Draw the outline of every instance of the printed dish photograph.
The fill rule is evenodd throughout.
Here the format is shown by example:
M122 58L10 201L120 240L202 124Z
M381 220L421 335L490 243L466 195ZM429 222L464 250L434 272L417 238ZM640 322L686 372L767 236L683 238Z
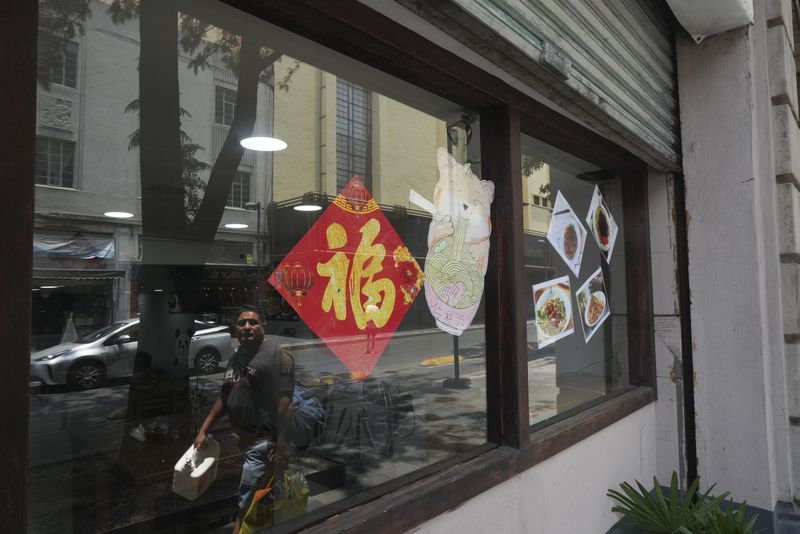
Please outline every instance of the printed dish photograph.
M574 211L563 195L559 191L556 196L547 236L548 240L575 276L579 275L586 240L587 232Z
M587 224L606 262L610 264L615 242L619 229L597 185L595 188L586 219Z
M588 342L603 323L610 315L610 307L607 296L608 295L605 284L602 269L598 268L576 292L576 299L578 311L581 318L585 341Z
M535 316L539 349L575 332L574 325L569 277L565 276L557 279L541 283L533 286Z

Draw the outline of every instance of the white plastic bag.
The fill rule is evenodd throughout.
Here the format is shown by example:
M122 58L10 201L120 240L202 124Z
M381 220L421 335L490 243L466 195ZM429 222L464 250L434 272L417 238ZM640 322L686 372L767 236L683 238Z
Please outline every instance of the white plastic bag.
M216 477L220 447L219 443L210 434L204 447L198 450L192 444L175 464L173 476L173 492L189 500L193 500L202 495Z

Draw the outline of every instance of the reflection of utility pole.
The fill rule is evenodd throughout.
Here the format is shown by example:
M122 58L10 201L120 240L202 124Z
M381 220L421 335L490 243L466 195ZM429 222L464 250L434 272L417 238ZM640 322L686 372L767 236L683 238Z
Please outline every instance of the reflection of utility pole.
M257 270L257 281L256 300L255 304L262 314L263 312L260 307L261 296L259 293L258 289L262 284L262 250L263 246L261 232L261 202L247 202L244 207L248 210L255 210L257 213L256 248L256 258L255 258Z
M261 264L261 251L262 247L261 230L261 202L246 202L245 205L245 209L250 210L255 210L257 213L257 219L256 242L257 247L256 250L256 264L259 265Z
M453 335L453 339L454 377L444 379L443 384L444 387L460 389L469 389L471 384L471 379L467 378L461 378L460 375L459 349L458 342L458 336Z

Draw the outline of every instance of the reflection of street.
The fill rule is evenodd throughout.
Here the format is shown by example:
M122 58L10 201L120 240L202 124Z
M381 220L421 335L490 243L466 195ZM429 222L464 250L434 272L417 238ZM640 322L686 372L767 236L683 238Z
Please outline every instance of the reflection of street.
M359 410L350 410L357 419L345 436L333 439L323 436L320 443L310 449L309 454L345 465L345 484L335 488L317 488L308 505L312 508L334 501L402 475L485 442L486 424L485 353L482 328L464 332L459 341L459 354L465 358L461 365L461 375L472 379L472 388L465 390L453 390L442 387L442 379L453 376L453 366L423 367L419 365L424 359L453 353L452 336L436 331L399 334L389 345L371 375L380 379L391 395L392 407L400 411L395 422L388 423L381 411L369 420L369 431L374 436L386 428L392 430L391 446L387 447L385 438L371 439L358 419ZM83 392L57 388L48 389L48 393L32 393L30 399L30 532L79 532L89 528L77 526L76 514L88 514L96 528L105 520L120 525L143 520L166 509L166 502L174 503L181 499L171 493L168 479L157 484L158 494L142 495L143 489L120 480L116 474L124 430L129 383L120 381L103 388ZM298 381L308 383L316 378L344 374L348 371L323 343L280 337L281 342L290 347L297 361ZM318 384L310 389L322 399L335 393L339 408L350 403L357 403L355 381L337 376L333 384ZM201 391L204 404L200 416L204 416L218 393L223 373L190 378L191 387ZM228 490L228 482L220 479L211 486L223 492ZM231 468L238 469L242 463L231 460ZM171 464L165 460L164 471L171 473ZM184 444L176 445L176 450L185 451Z
M438 330L424 330L416 332L404 332L393 337L372 372L372 376L381 376L386 372L409 370L418 366L423 360L444 355L453 354L453 337ZM302 382L321 375L333 375L349 372L346 368L321 341L307 342L299 342L291 338L279 338L281 343L292 349L297 366L298 379ZM485 353L484 342L484 333L482 329L472 329L465 332L459 339L459 354L467 359L478 357L482 364ZM363 339L340 338L328 340L333 343L363 343ZM377 338L385 337L389 334L377 334Z
M324 403L335 403L338 414L345 413L347 422L330 429L309 451L310 455L344 465L345 481L339 488L316 488L309 501L310 509L335 501L486 442L485 347L483 329L472 328L459 337L459 355L463 356L460 376L471 379L471 388L463 390L443 388L443 379L453 376L453 365L425 367L419 365L423 360L453 354L452 336L434 330L395 336L370 377L379 379L390 395L394 416L374 408L368 423L358 393L358 382L351 379L341 362L321 343L282 337L279 341L291 348L296 358L298 378ZM119 457L129 385L119 381L104 388L82 392L59 389L47 394L30 395L31 532L68 532L77 511L82 472L91 469L111 473ZM537 422L555 414L558 389L555 385L555 358L552 351L529 349L530 422ZM117 516L110 519L119 525L157 515L164 498L176 503L181 499L170 492L169 479L160 484L159 496L148 495L149 505L142 506L141 488L129 487L108 473L103 491L117 493L110 500L137 499L137 505L118 508ZM204 417L217 395L223 373L190 378L191 387L202 401L199 417ZM235 490L235 481L218 479L212 486L216 495ZM241 464L231 460L228 475L233 477ZM56 498L41 499L41 492L65 496L63 501ZM391 431L390 444L381 432ZM61 478L53 481L53 472L60 473ZM101 506L92 502L87 506Z

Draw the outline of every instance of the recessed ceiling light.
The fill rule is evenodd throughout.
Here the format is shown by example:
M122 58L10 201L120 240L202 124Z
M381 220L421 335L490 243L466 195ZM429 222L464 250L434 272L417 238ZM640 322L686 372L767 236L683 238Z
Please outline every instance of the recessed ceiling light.
M262 151L271 152L284 150L288 146L286 142L277 138L262 136L252 136L240 140L240 143L244 148L256 151Z
M234 223L229 223L224 225L225 228L232 229L243 229L248 228L248 224Z
M301 204L302 205L294 206L293 210L304 212L309 212L318 211L322 209L322 206Z
M54 289L62 287L63 286L57 285L43 285L42 287L41 285L41 289Z
M130 218L134 216L134 214L128 212L116 211L110 211L103 214L107 217L114 218L119 218L123 219L126 218Z

